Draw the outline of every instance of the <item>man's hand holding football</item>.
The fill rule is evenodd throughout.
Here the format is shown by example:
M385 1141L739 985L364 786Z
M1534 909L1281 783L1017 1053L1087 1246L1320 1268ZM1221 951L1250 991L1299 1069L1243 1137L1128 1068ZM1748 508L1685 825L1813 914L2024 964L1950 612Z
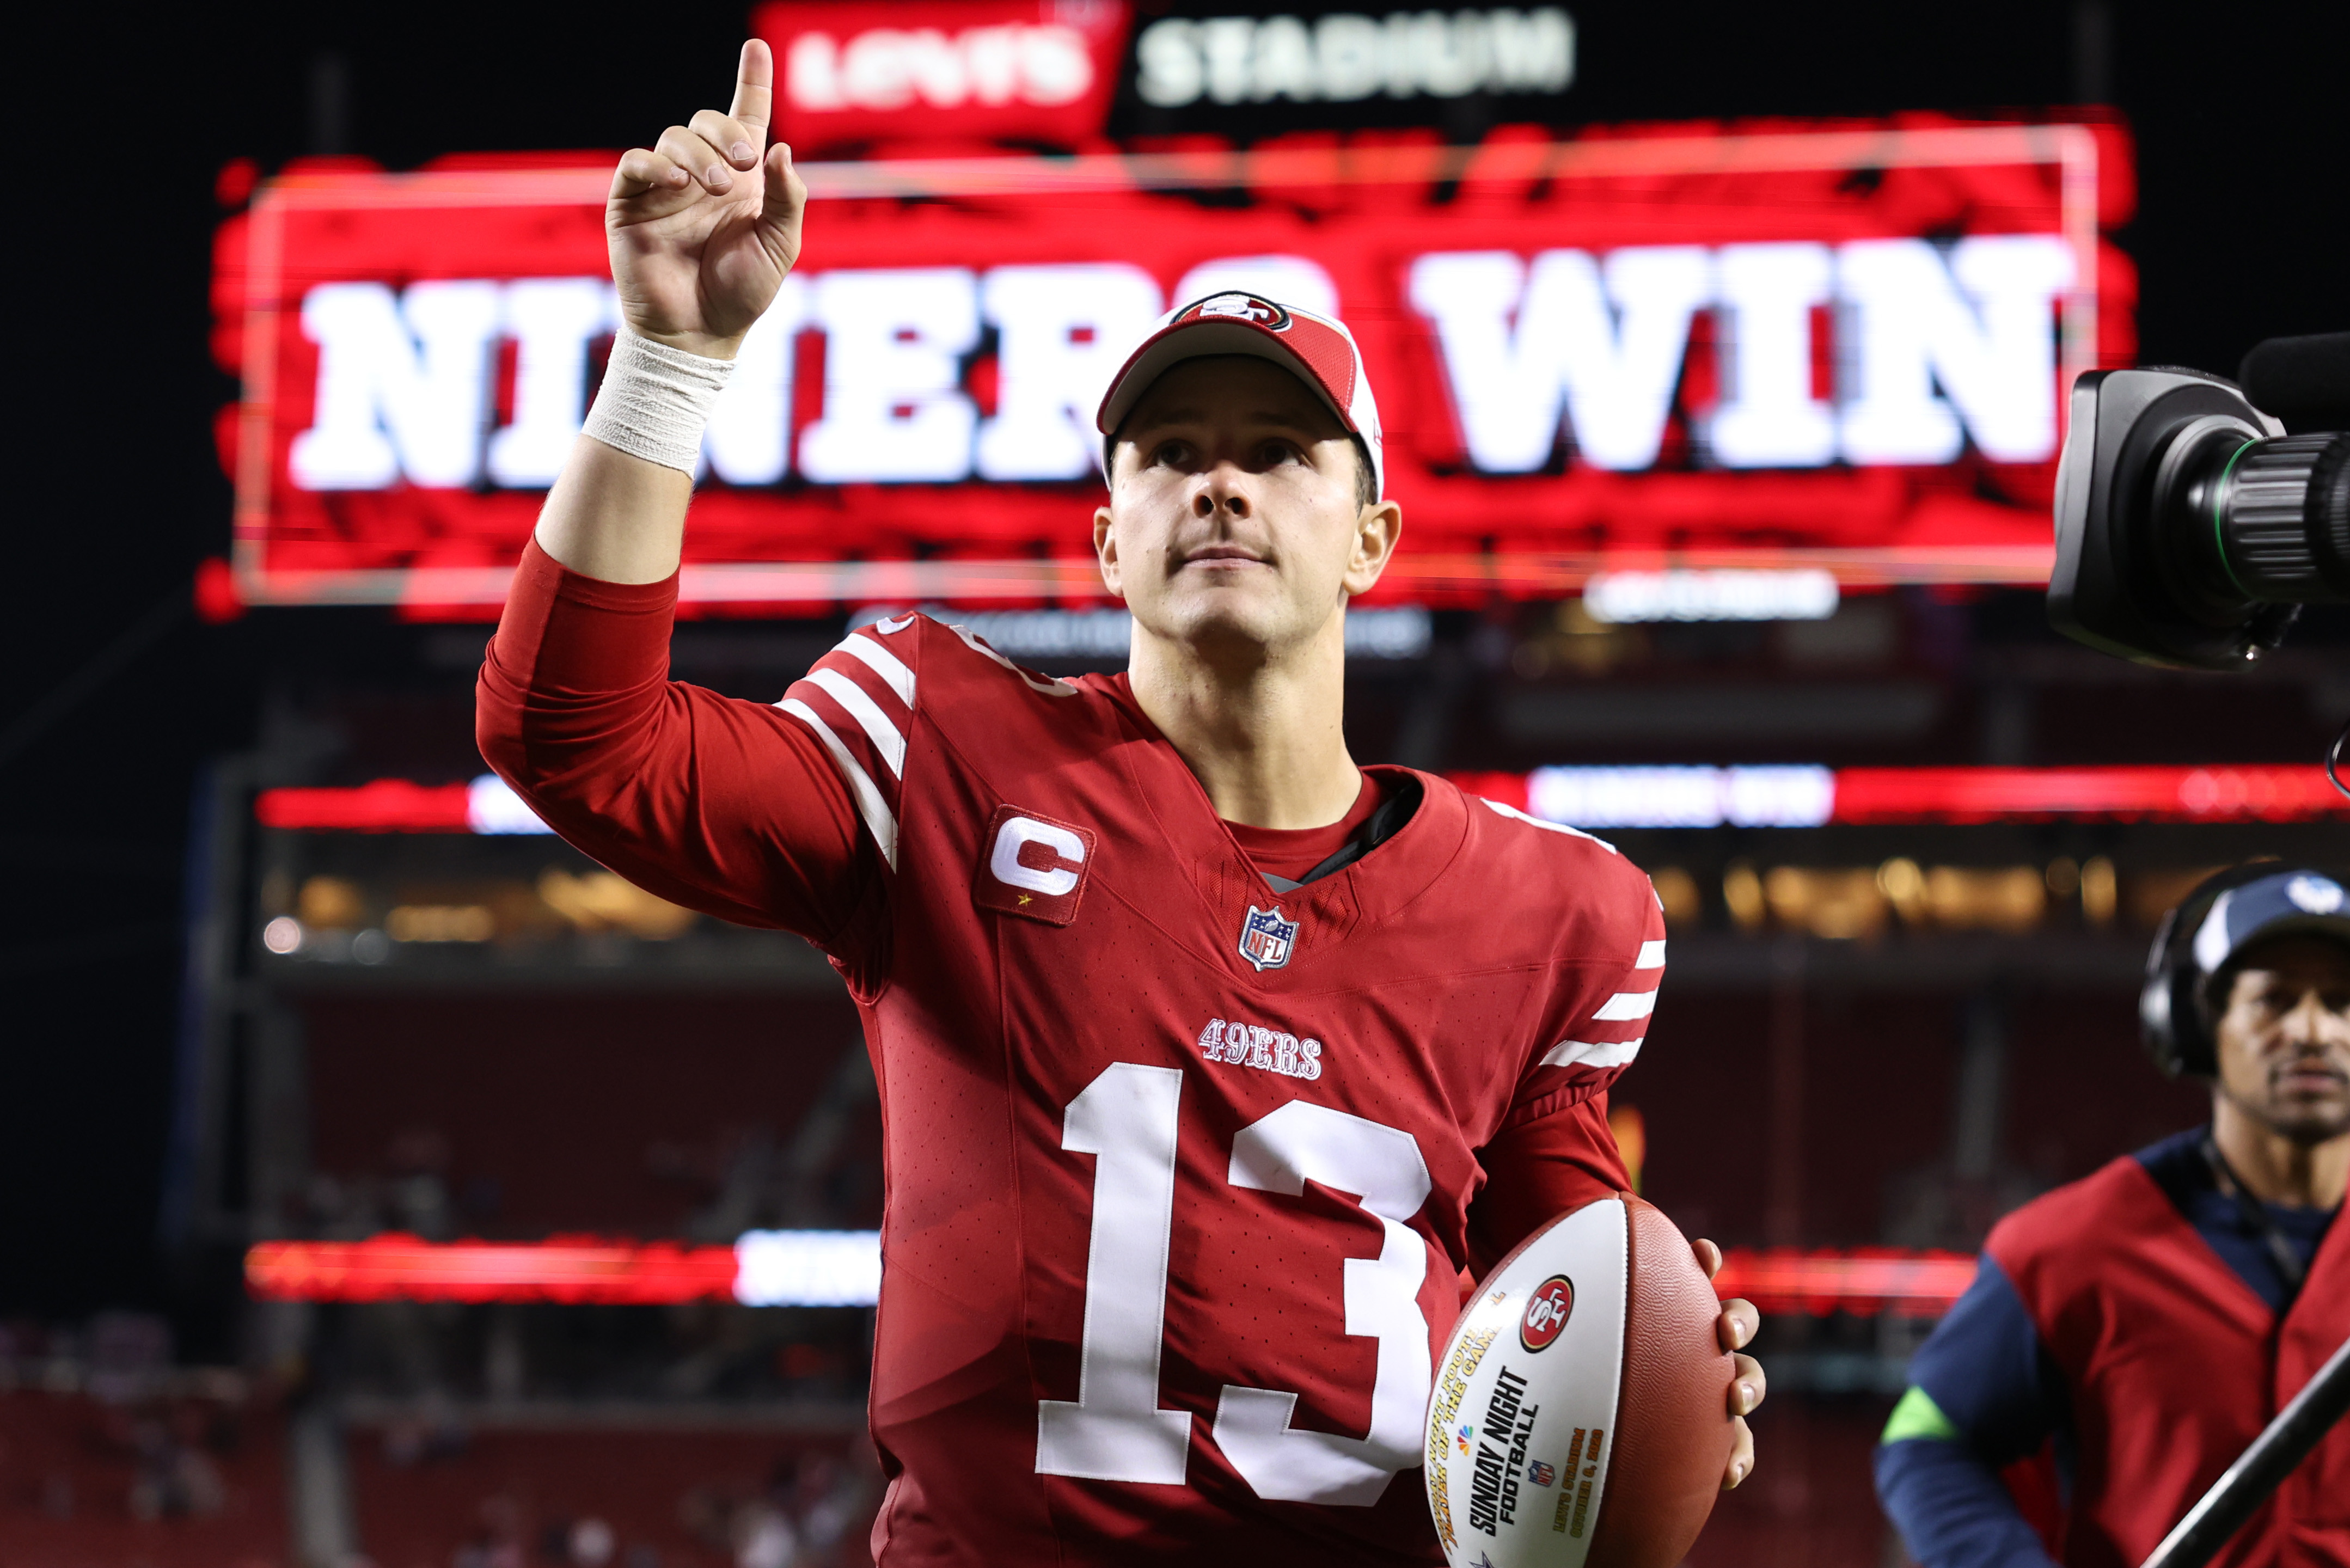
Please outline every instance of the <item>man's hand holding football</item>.
M625 323L639 336L708 358L731 358L797 259L806 193L785 145L766 146L775 64L767 44L755 39L743 44L732 109L725 114L704 109L688 125L669 127L652 149L632 149L622 157L610 187L605 217L610 262Z
M1766 1391L1766 1379L1759 1361L1743 1352L1760 1328L1760 1315L1753 1303L1741 1297L1724 1302L1716 1327L1721 1348L1734 1355L1735 1375L1728 1400L1736 1437L1722 1484L1724 1490L1735 1488L1751 1473L1755 1462L1754 1442L1746 1417L1761 1405ZM1724 1258L1720 1247L1710 1240L1700 1239L1692 1244L1700 1266L1710 1280L1718 1277Z

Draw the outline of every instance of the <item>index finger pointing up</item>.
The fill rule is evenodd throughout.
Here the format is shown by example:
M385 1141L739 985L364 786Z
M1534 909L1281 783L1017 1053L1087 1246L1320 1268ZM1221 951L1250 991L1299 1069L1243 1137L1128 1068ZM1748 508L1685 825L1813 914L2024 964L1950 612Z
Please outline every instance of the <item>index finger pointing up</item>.
M746 41L742 49L737 82L730 112L731 117L764 140L771 119L774 68L772 54L766 43L755 38Z

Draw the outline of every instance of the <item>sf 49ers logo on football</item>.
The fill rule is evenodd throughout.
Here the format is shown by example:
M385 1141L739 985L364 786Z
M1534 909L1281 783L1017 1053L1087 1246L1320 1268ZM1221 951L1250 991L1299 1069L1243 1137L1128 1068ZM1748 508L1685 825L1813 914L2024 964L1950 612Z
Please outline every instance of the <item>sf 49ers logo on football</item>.
M1097 840L1093 831L1006 804L998 807L983 838L974 888L974 901L981 907L1065 927L1074 919L1095 855Z
M1574 1290L1571 1281L1565 1275L1554 1275L1544 1281L1532 1294L1522 1318L1520 1332L1521 1345L1530 1353L1544 1350L1555 1341L1570 1318L1574 1303Z
M1278 907L1269 910L1252 906L1247 909L1237 949L1238 954L1252 964L1258 972L1285 966L1293 952L1299 923L1284 918Z
M1292 318L1284 308L1261 297L1234 293L1216 296L1201 301L1193 309L1193 317L1232 317L1247 320L1276 332L1286 331L1292 324Z

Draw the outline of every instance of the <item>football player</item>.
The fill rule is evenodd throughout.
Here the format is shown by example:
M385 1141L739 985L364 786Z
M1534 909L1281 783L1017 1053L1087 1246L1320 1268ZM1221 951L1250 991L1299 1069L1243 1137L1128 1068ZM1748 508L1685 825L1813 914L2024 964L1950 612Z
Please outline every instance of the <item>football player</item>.
M681 547L702 422L741 343L798 257L806 192L786 148L766 146L772 61L749 43L731 112L704 111L620 160L606 218L624 324L588 427L548 498L479 680L479 743L494 768L569 842L660 896L731 920L799 932L828 954L860 1007L881 1093L888 1188L870 1420L889 1484L873 1534L880 1562L1366 1564L1441 1561L1415 1468L1437 1347L1460 1307L1461 1284L1555 1215L1627 1184L1605 1122L1605 1088L1638 1051L1665 962L1660 908L1646 877L1607 845L1399 767L1357 767L1342 739L1344 612L1388 563L1401 518L1381 490L1379 424L1352 337L1340 324L1251 295L1222 295L1172 312L1114 380L1097 416L1110 493L1093 523L1102 577L1134 616L1129 671L1064 681L1016 667L965 631L910 614L856 630L771 707L665 680ZM1724 1485L1747 1474L1762 1371L1740 1354L1730 1397L1740 1431ZM1728 1303L1719 1334L1735 1353L1757 1327L1751 1304Z

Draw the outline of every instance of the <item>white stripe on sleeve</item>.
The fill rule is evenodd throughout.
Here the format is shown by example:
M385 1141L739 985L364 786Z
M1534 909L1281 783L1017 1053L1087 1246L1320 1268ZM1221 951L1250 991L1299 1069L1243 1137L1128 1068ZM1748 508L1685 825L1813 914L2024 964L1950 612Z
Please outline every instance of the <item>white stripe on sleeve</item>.
M880 676L904 704L912 709L917 683L913 672L891 653L870 639L852 634L837 646L834 651L847 654L858 659Z
M1649 1016L1653 1012L1657 996L1655 989L1644 992L1627 992L1616 993L1592 1015L1594 1020L1612 1022L1634 1020Z
M1666 941L1662 940L1643 941L1634 966L1636 970L1661 968L1666 962Z
M855 681L838 671L819 667L809 671L807 679L838 701L868 735L894 775L902 777L906 741L892 721Z
M1605 1068L1627 1064L1636 1057L1645 1037L1638 1037L1626 1042L1594 1043L1568 1040L1555 1046L1542 1058L1541 1064L1545 1066Z
M805 703L795 698L786 698L775 705L808 725L831 755L857 801L861 815L892 872L896 869L897 823L879 788L827 722Z

